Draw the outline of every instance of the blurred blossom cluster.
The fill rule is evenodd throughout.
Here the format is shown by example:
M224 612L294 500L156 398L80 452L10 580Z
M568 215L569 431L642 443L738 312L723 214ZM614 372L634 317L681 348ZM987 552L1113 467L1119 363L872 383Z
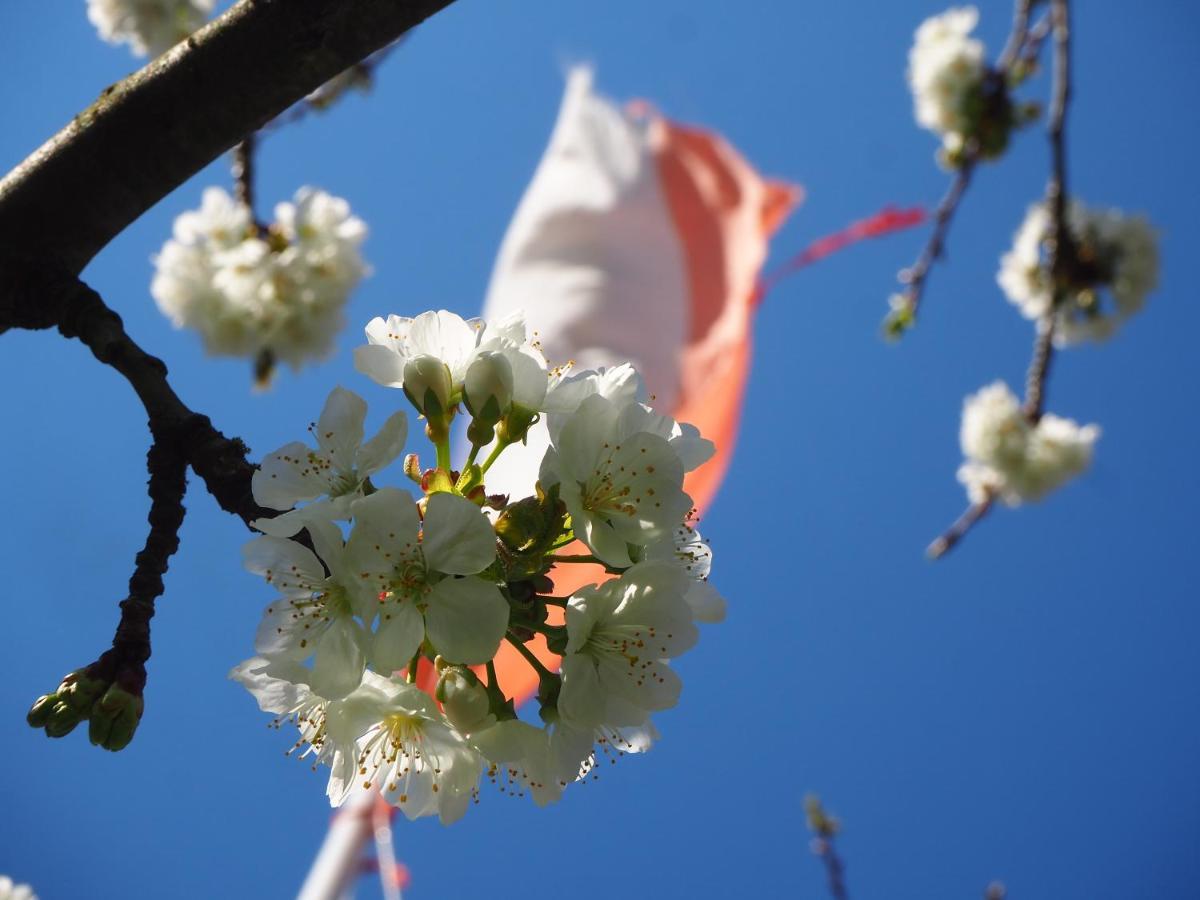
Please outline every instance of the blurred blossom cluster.
M87 0L88 18L96 28L101 38L112 44L127 43L134 55L155 57L175 45L203 25L213 10L216 0Z
M994 495L1010 506L1040 499L1086 469L1091 460L1094 444L1101 432L1097 425L1080 426L1076 422L1049 414L1041 415L1034 424L1025 414L1018 399L1004 383L997 382L966 398L959 438L966 461L959 469L958 478L965 487L972 502L979 503Z
M266 353L295 367L328 354L343 323L343 309L351 291L369 270L360 253L368 228L352 214L346 201L310 187L300 188L293 201L276 205L276 221L267 227L254 223L250 210L219 187L206 188L200 209L177 217L173 234L156 257L151 292L160 309L177 326L197 330L209 354L256 357Z
M677 704L682 682L668 663L698 640L697 623L723 619L724 601L708 583L711 553L693 527L683 475L710 457L714 447L693 428L651 409L639 376L628 364L601 372L548 366L520 315L485 323L442 311L372 320L355 358L357 368L380 384L400 390L424 421L436 463L425 469L413 453L402 468L415 487L405 490L375 481L402 453L408 429L405 413L395 410L372 438L365 440L366 403L348 389L334 389L312 429L312 443L294 442L267 456L252 482L256 502L280 514L254 523L264 534L245 547L245 564L279 593L263 613L252 658L232 671L267 711L299 728L295 752L329 768L328 797L338 806L356 791L377 789L410 818L433 815L452 823L478 795L481 776L545 805L592 771L598 757L643 752L657 736L650 715ZM529 427L543 418L552 437L535 482L518 498L488 493L488 469L505 452L521 453ZM497 675L496 656L507 645L539 678L537 721L520 720ZM466 419L469 453L452 465L449 430L459 416Z
M997 279L1005 294L1027 319L1038 320L1053 313L1055 320L1055 340L1060 346L1109 338L1125 320L1142 309L1147 295L1158 285L1157 235L1146 219L1111 209L1091 209L1076 201L1067 204L1066 223L1073 246L1074 266L1065 273L1068 283L1060 286L1060 296L1055 302L1052 278L1047 265L1045 246L1052 237L1050 216L1043 203L1032 205L1014 238L1012 249L1003 256Z

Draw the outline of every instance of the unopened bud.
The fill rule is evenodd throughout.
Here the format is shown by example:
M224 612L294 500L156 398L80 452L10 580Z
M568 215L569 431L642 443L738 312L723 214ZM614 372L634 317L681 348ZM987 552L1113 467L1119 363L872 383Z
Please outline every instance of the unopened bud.
M422 355L409 360L404 367L403 376L403 390L413 406L431 422L440 421L445 418L450 407L453 390L453 385L450 371L444 362L436 357L428 355Z
M423 474L421 469L418 454L412 453L406 456L403 463L403 470L405 475L411 480L419 484L421 483Z
M72 707L57 697L44 725L47 736L54 738L64 737L68 734L86 717L86 713L72 708Z
M464 402L475 419L494 426L512 405L513 391L513 374L511 365L504 355L494 352L483 352L478 355L467 370L464 382Z
M435 696L442 705L443 711L455 728L464 733L469 733L480 730L495 722L490 713L490 704L486 689L469 669L457 666L448 666L443 670L436 687Z
M92 743L112 751L119 751L130 743L138 726L144 707L143 697L128 692L114 683L92 707L89 731L89 737Z
M59 701L55 694L40 696L34 703L27 714L27 721L30 726L37 728L43 728L48 721L54 707Z

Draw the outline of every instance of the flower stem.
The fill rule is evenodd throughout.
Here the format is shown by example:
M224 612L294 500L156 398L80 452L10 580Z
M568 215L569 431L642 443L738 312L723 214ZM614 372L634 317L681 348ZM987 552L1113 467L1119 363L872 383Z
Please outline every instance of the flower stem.
M448 435L435 443L437 468L447 472L451 471L451 455L449 439Z
M408 665L406 677L408 683L412 684L416 682L418 666L421 654L420 647L414 654Z
M489 470L491 466L509 444L499 439L496 444L481 466L481 472L485 473Z
M514 638L510 635L506 635L506 638L518 651L538 674L540 679L554 678L554 673L550 672L525 645L524 643Z

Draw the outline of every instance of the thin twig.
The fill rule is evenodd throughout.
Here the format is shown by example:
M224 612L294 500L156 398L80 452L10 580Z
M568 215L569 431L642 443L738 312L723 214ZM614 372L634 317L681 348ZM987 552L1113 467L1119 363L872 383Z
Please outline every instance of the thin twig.
M981 518L989 511L994 501L993 497L989 496L983 500L968 507L958 519L941 535L928 546L926 553L930 559L938 559L954 547L974 525Z
M233 148L232 173L234 180L234 196L236 201L249 211L252 220L261 233L262 229L255 214L255 154L257 139L255 133L250 133Z
M822 862L826 872L829 892L833 900L850 900L845 879L845 866L836 849L835 838L840 830L840 821L825 810L819 798L810 794L805 801L806 815L809 828L815 834L810 846L813 852Z
M914 264L900 273L899 279L905 286L902 296L908 312L915 318L933 263L942 257L948 232L955 213L969 185L977 160L977 153L969 149L947 191L937 206L934 216L934 228L920 255Z

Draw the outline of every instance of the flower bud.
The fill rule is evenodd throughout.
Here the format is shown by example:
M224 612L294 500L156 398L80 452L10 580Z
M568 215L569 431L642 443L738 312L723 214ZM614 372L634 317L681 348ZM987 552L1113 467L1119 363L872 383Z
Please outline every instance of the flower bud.
M474 418L494 426L511 406L513 395L513 373L511 365L504 355L494 352L484 352L479 354L467 370L464 382L464 402Z
M469 669L450 665L443 670L436 687L435 696L442 705L443 711L455 728L464 733L474 732L493 724L495 720L490 711L490 704L486 689Z
M89 731L89 737L92 743L114 752L122 749L130 743L136 730L144 708L143 697L132 694L114 683L92 707Z
M410 401L418 411L431 421L440 420L446 416L451 404L453 385L450 371L444 362L436 357L428 355L422 355L409 360L404 367L403 376L403 390Z
M73 708L57 696L45 723L44 728L47 736L54 738L65 737L86 717L86 713Z

